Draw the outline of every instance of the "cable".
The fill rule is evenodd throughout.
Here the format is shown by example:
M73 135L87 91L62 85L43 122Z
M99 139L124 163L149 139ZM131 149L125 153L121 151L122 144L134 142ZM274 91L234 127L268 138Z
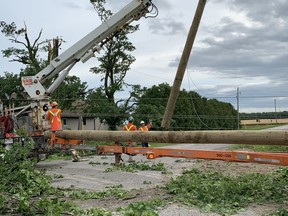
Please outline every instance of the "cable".
M145 18L154 18L158 16L159 12L158 8L157 7L154 3L151 2L151 9L147 11L151 14L153 15L151 16L145 16Z
M193 109L196 114L197 117L201 124L208 128L209 129L215 129L217 128L213 128L204 123L200 117L196 109L195 105L193 101L193 98L190 98ZM221 129L223 128L227 121L227 119L225 119L225 120L220 128ZM191 78L190 76L186 76L188 77L188 85L191 90L190 86L189 77ZM188 73L189 73L189 72L187 69ZM193 80L192 82L194 83ZM217 129L219 129L218 127Z

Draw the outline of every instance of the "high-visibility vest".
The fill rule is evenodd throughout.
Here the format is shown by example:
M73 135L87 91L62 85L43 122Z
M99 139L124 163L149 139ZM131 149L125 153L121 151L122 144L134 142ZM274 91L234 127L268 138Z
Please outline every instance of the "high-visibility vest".
M143 126L145 127L141 127L137 130L141 131L144 131L145 132L149 130L147 126Z
M129 131L127 132L132 131L136 131L137 129L135 125L130 123L130 124L124 126L123 130L125 131ZM128 144L130 145L132 143L131 140L128 140L127 143Z
M49 117L51 124L51 129L54 130L61 130L62 125L61 120L61 116L60 118L61 113L61 109L51 109L53 110L49 110Z
M126 125L125 126L123 129L125 131L136 131L137 129L135 125L132 124L128 125L130 124ZM128 128L128 126L129 126L129 127Z

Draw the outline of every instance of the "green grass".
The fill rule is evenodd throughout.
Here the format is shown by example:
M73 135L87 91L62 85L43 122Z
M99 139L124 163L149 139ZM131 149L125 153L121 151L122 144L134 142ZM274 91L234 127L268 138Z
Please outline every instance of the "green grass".
M244 145L234 145L229 148L231 150L239 150L248 149L257 152L288 152L288 146L277 146L261 145L246 145L242 144Z
M273 203L283 204L288 202L288 191L287 187L288 181L288 170L286 166L268 174L246 174L239 176L225 176L221 173L213 172L203 172L196 169L185 171L183 175L176 178L167 183L166 186L167 191L174 196L174 201L177 201L187 205L197 206L206 211L216 212L222 215L231 215L253 203L263 204L268 203L272 204Z
M286 124L272 124L270 125L249 125L243 126L242 125L241 130L260 130L272 128L284 125Z
M234 150L249 149L258 152L288 152L288 146L281 146L257 145L246 145L242 144L244 145L234 145L229 148L230 150ZM247 128L243 128L240 130L260 130L267 129L280 126L285 124L273 124L269 125L250 125L245 127Z

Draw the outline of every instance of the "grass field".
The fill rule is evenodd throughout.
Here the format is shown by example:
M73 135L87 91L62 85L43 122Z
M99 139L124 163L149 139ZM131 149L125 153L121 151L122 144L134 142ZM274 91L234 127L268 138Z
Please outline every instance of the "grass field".
M258 130L267 129L280 126L285 125L286 124L272 124L268 125L249 125L243 126L242 125L241 130Z

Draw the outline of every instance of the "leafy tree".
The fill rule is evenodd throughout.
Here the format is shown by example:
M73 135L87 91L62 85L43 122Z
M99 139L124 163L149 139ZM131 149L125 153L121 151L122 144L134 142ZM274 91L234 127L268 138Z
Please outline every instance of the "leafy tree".
M96 88L95 90L91 90L87 97L86 111L87 111L91 113L99 118L101 123L105 123L109 126L109 130L116 130L116 127L122 124L124 119L127 119L130 113L132 113L136 104L136 103L132 102L131 98L136 98L140 91L140 87L139 85L136 85L132 86L132 91L130 92L130 96L128 99L124 100L119 100L113 103L108 99L106 94L105 94L101 88Z
M136 60L130 53L135 50L135 48L132 43L128 41L127 35L139 30L139 25L133 26L129 25L115 34L109 40L103 47L105 51L103 55L97 58L100 64L97 66L90 69L92 73L100 75L103 83L100 87L89 93L88 100L88 106L87 111L95 114L102 122L106 122L111 130L115 130L117 125L120 125L123 120L123 116L128 115L134 105L131 101L138 95L139 86L128 85L124 80L126 74L130 69L131 64ZM96 10L102 22L112 16L112 12L104 8L106 1L104 0L90 0L90 1ZM123 91L125 87L131 87L130 96L125 100L116 100L115 95L118 91ZM99 99L96 105L97 96ZM99 108L103 106L103 109Z
M152 118L153 122L153 129L156 129L161 127L161 123L168 99L171 89L171 88L168 83L163 83L158 85L154 85L150 88L144 87L141 95L138 100L137 107L135 111L135 115L136 117L135 121L139 123L142 119L143 120L148 123L149 118Z
M184 90L180 91L172 118L170 122L170 129L177 130L188 130L195 129L193 130L212 129L233 129L237 128L237 121L236 119L237 113L231 104L218 101L214 99L209 100L205 97L201 97L197 92L189 91ZM144 88L142 94L139 98L135 113L137 114L137 121L146 120L151 117L153 118L153 129L160 129L163 116L171 89L171 87L166 83L162 83L157 86L155 85L150 88Z
M236 115L237 117L237 112L230 103L221 102L215 99L211 99L207 101L206 106L206 116L204 121L208 127L208 129L212 128L213 129L236 129L237 127L237 120Z
M40 71L47 65L48 61L43 59L39 58L39 51L47 51L47 44L49 40L40 41L42 33L41 29L37 37L34 41L31 41L28 35L28 31L27 26L18 29L15 23L8 24L2 20L0 23L1 32L7 37L8 37L11 42L18 45L20 45L25 48L10 47L2 51L3 57L9 58L13 62L18 62L23 64L29 67L22 71L23 75L33 75Z
M0 99L4 105L4 106L8 106L12 101L10 100L13 100L14 105L17 106L21 105L27 100L24 100L23 87L19 84L21 84L21 80L19 76L19 75L7 72L4 72L4 76L0 76L0 87L1 85L0 94ZM11 97L15 92L16 98Z
M86 91L88 87L86 82L81 82L80 78L76 76L67 76L60 86L58 88L52 95L52 100L55 100L60 102L61 109L68 110L79 110L80 107L81 109L81 102L85 99L87 91Z
M26 99L23 95L24 90L21 85L20 76L23 76L31 76L36 74L46 67L52 59L58 56L59 49L61 45L62 40L58 38L51 40L47 39L45 40L41 40L42 31L41 29L37 37L34 41L31 41L28 35L27 25L23 28L17 28L16 24L13 21L10 25L1 20L0 24L1 32L13 43L21 46L23 48L10 47L2 51L3 57L11 59L10 61L24 64L25 68L21 69L20 75L16 75L12 73L6 73L4 77L0 77L0 82L5 83L5 89L0 92L1 99L3 96L4 92L9 95L16 90L18 97L15 105L20 105L23 100L18 99ZM78 100L84 99L85 97L87 86L87 82L82 82L77 76L67 76L56 92L51 94L52 99L60 99L64 101L61 105L63 109L73 109L72 103ZM40 52L44 52L48 54L48 58L44 59L40 57ZM51 84L52 80L45 82L46 87ZM52 42L54 46L50 46ZM9 90L13 90L10 93Z

